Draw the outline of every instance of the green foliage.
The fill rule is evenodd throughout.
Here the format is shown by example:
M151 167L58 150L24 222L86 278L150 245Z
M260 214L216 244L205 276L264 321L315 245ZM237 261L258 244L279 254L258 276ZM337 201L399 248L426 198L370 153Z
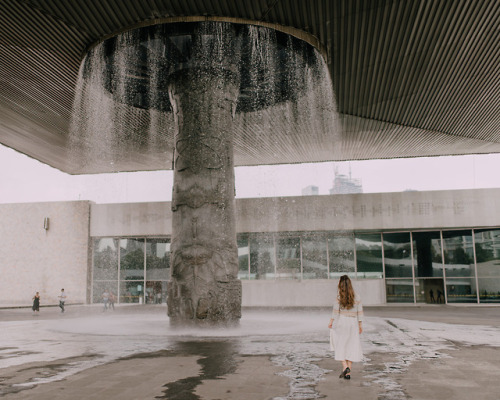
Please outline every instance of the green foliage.
M135 269L135 270L144 268L144 253L142 249L137 249L130 252L121 258L121 269L128 269L130 270Z

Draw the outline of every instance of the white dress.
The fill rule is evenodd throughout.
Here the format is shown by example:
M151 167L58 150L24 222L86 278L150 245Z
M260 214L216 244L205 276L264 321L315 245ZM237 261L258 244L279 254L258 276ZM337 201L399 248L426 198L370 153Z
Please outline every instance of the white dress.
M353 308L349 309L340 308L337 298L335 299L332 316L334 320L331 332L331 346L335 352L335 359L340 361L345 360L356 362L362 361L363 355L360 338L358 322L363 321L363 310L361 300L356 296Z

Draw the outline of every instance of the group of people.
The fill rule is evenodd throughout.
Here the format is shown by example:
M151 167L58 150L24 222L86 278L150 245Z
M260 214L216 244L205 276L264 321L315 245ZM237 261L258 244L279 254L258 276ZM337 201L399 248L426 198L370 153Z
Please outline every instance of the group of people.
M103 301L104 307L103 311L105 311L112 308L114 311L114 306L116 299L115 295L111 292L107 290L105 290L102 295L102 299Z
M442 290L437 289L437 301L435 297L434 298L434 293L433 289L430 289L429 293L430 297L430 302L433 303L443 303L443 293L440 291Z
M37 291L32 299L33 301L32 310L35 315L39 314L40 310L40 305L41 297L39 292ZM58 295L59 301L59 306L61 309L61 313L65 313L65 303L67 296L64 291L64 288L62 288L59 297Z
M146 304L161 304L162 302L162 292L160 291L155 292L153 291L148 291L148 289L145 293L145 300Z

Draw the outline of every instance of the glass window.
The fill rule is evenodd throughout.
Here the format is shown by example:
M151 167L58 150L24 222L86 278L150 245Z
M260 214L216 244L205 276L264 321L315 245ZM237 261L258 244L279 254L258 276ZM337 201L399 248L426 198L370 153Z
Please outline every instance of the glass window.
M381 234L355 234L357 276L368 278L383 278L382 249Z
M478 278L479 296L481 303L500 303L500 277L491 277L487 278Z
M412 262L411 253L410 232L405 232L401 233L383 233L384 252L385 274L387 278L391 277L394 278L399 277L412 278Z
M327 244L325 236L313 236L302 239L302 255L303 275L303 279L328 279L327 249Z
M452 278L446 280L447 299L448 303L477 303L476 283L474 278Z
M237 242L238 250L238 265L239 263L238 275L239 279L249 279L249 243L248 236L244 235L240 235L242 236L238 236Z
M456 277L474 277L475 275L474 259L472 241L472 234L471 230L464 230L462 231L443 231L444 264L447 278Z
M387 303L413 303L414 299L413 280L411 279L386 279L386 295Z
M300 238L296 237L292 237L290 238L280 238L276 240L277 246L277 258L276 279L301 279L300 250Z
M144 279L144 239L120 239L120 280L137 280Z
M120 281L120 303L143 303L144 299L144 281Z
M170 277L170 239L146 239L146 268L147 280L168 280Z
M95 238L94 242L93 271L93 280L117 280L118 262L118 240L113 238Z
M413 253L415 269L415 277L443 277L443 270L441 246L440 232L415 232L412 234L413 242Z
M336 279L345 274L346 274L354 278L355 274L354 249L355 245L353 236L328 236L329 267L330 277ZM364 273L361 273L357 276L364 278Z
M475 249L477 265L477 272L479 277L496 276L500 276L500 230L476 230L474 234L475 242Z
M257 236L255 237L251 237L249 241L250 247L250 279L275 279L275 251L273 237L271 236Z

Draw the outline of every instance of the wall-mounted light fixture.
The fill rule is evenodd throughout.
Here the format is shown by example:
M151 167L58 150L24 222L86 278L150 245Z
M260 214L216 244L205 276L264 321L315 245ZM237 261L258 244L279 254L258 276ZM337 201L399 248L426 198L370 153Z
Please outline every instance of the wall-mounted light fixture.
M46 230L50 229L49 228L49 224L50 220L49 217L45 217L44 219L43 228Z

